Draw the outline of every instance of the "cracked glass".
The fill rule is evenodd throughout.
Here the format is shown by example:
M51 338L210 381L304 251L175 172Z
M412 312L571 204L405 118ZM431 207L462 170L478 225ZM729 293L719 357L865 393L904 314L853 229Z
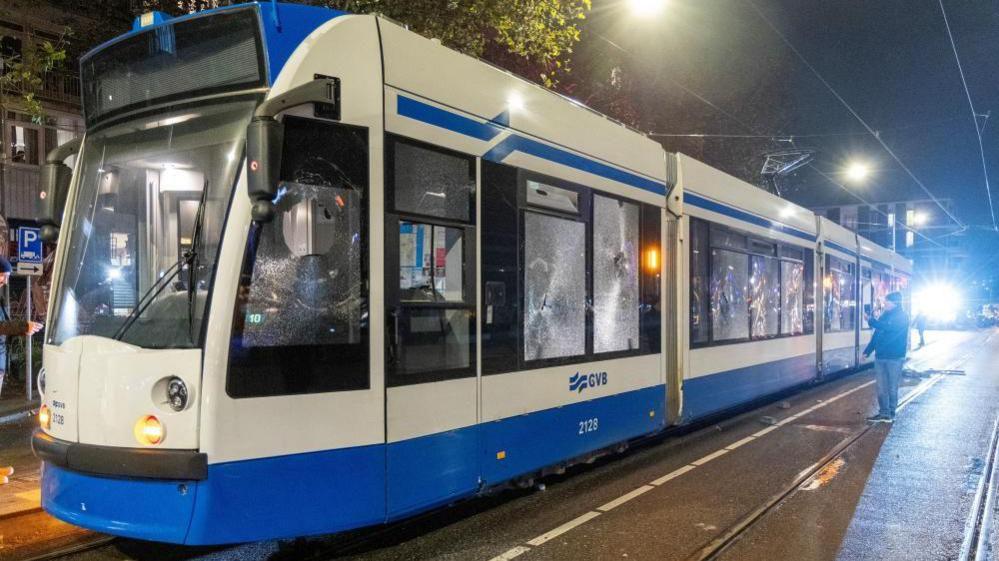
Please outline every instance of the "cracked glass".
M593 196L593 206L594 348L595 353L635 350L639 344L639 270L638 266L639 242L639 205L601 196Z
M524 357L526 361L575 356L585 354L586 298L586 227L584 223L526 211L525 215L524 306Z

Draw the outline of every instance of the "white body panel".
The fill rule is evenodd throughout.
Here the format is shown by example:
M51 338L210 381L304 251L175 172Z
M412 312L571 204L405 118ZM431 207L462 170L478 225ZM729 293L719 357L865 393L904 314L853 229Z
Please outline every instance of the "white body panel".
M483 410L482 421L487 422L584 401L657 385L665 382L661 368L661 355L645 355L641 356L554 367L482 377ZM577 373L583 374L604 372L608 374L607 383L589 388L582 392L569 392L569 377Z
M814 250L815 222L811 212L687 156L679 153L679 186L682 190L686 215L731 227L757 236ZM679 322L683 333L682 352L685 357L684 379L689 379L736 370L814 353L816 349L816 335L812 334L736 343L690 349L689 287L690 265L689 246L684 245L680 275L682 289ZM689 240L689 218L682 221L683 240ZM711 208L707 208L703 200L709 201ZM794 229L795 234L788 233L788 228Z
M461 54L383 20L380 27L383 47L386 85L424 98L477 117L483 121L490 120L509 110L510 128L564 147L569 146L578 151L637 173L662 180L665 175L665 157L660 145L595 112L531 83L470 57Z
M370 359L370 390L234 399L226 394L225 385L234 300L250 221L250 201L246 195L245 178L241 178L229 213L209 320L205 364L204 413L202 417L202 448L211 463L384 443L384 417L383 354L373 352ZM313 79L315 74L334 75L342 78L342 122L369 128L369 147L370 151L369 246L372 255L382 255L382 183L381 79L377 30L374 17L351 16L335 18L315 31L293 54L268 95L274 96ZM383 268L381 259L371 259L370 264L370 314L373 319L370 334L372 348L384 348L381 320L384 316L382 289ZM350 56L331 56L332 53L355 53ZM300 114L311 115L307 109Z

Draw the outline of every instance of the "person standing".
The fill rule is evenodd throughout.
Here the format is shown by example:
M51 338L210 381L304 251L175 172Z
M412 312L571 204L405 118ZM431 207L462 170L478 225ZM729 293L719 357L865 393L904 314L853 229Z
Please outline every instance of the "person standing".
M907 351L910 321L902 305L902 295L898 292L891 292L886 296L885 309L878 318L873 318L869 313L865 313L866 320L875 331L863 354L865 358L875 353L875 369L879 410L878 414L867 419L874 422L893 422L898 403L898 389L903 365Z
M921 312L916 315L915 320L915 324L919 337L919 347L925 346L925 341L924 334L926 327L927 319L924 313Z
M32 336L42 328L42 324L37 322L21 320L11 320L5 305L0 304L0 394L2 394L7 362L7 336ZM8 283L12 270L12 264L5 258L0 256L0 290Z

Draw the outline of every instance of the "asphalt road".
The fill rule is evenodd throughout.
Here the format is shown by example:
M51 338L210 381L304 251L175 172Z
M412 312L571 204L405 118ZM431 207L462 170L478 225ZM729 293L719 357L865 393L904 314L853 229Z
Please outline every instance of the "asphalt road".
M387 527L343 535L286 542L269 542L217 549L190 549L126 540L68 557L76 561L137 559L142 561L267 559L442 560L687 560L774 495L845 440L854 437L867 426L864 418L874 412L874 388L869 374L860 374L822 385L789 399L787 408L774 404L683 437L670 437L543 481L546 488L502 493ZM808 480L747 529L718 558L731 560L954 559L959 551L999 403L999 379L993 367L999 357L999 332L929 333L929 345L915 353L913 364L917 369L964 370L964 375L953 374L908 380L905 392L918 386L923 392L906 404L895 425L879 425L866 432L814 478ZM762 423L764 416L774 417L780 425Z

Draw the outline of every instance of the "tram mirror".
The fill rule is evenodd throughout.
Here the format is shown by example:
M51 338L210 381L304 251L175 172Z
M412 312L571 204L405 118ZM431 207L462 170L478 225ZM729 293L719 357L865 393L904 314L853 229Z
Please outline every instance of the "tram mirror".
M326 107L339 105L339 78L322 77L317 79L299 86L263 102L257 109L248 127L246 144L248 172L247 179L248 194L253 202L252 215L254 220L260 222L270 222L274 216L273 200L277 196L284 136L284 125L274 117L281 111L312 103Z
M41 168L39 181L40 189L36 212L38 221L41 225L41 236L44 242L52 242L57 239L72 177L72 170L63 162L66 158L78 152L82 139L78 138L58 146L47 154L45 163Z

